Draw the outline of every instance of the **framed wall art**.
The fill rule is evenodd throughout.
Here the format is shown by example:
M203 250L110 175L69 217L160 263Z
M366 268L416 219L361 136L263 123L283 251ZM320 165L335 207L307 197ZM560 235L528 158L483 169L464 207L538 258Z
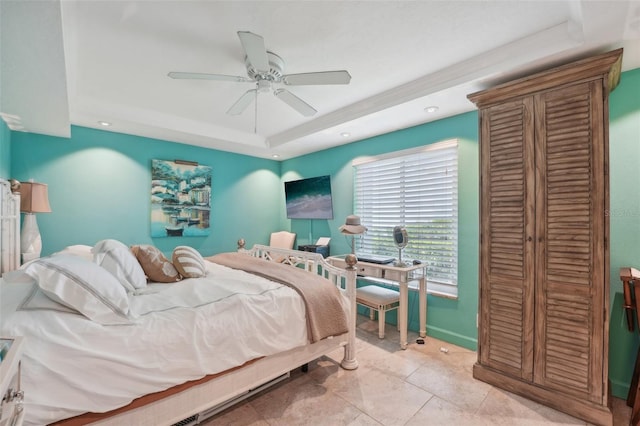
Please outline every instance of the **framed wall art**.
M211 189L211 168L194 162L176 160L170 161L153 159L151 170L151 237L207 236L210 232Z

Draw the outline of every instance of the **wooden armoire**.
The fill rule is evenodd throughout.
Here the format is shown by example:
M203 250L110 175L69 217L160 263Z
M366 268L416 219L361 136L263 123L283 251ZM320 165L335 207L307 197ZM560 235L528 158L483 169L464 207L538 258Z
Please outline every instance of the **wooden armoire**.
M620 49L520 79L467 96L479 109L480 143L480 286L478 329L478 360L473 369L473 377L596 424L612 425L608 377L609 307L609 262L608 95L619 82L622 54Z

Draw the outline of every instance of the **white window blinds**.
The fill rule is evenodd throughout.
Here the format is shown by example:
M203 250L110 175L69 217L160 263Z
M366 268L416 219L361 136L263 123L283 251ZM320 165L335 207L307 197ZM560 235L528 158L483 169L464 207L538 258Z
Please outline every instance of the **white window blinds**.
M428 292L457 296L458 210L457 190L458 184L458 140L449 140L420 148L397 152L389 155L354 161L354 210L368 230L356 243L356 252L398 257L398 250L394 243L392 231L395 225L405 226L410 242L402 253L403 260L420 259L427 267Z

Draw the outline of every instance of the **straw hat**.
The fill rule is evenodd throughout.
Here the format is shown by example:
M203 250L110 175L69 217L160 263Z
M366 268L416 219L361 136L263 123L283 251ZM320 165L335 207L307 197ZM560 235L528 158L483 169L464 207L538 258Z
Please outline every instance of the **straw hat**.
M340 232L344 234L361 234L367 231L367 228L361 224L360 217L355 215L349 215L346 219L345 224L339 227Z

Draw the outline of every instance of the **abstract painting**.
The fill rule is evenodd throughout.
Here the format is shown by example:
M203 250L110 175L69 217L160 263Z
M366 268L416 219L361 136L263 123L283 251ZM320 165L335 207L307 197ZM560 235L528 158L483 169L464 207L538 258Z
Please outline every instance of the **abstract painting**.
M153 159L152 163L151 184L151 237L207 236L210 232L211 189L211 168L197 163L177 160L173 161L159 160Z

